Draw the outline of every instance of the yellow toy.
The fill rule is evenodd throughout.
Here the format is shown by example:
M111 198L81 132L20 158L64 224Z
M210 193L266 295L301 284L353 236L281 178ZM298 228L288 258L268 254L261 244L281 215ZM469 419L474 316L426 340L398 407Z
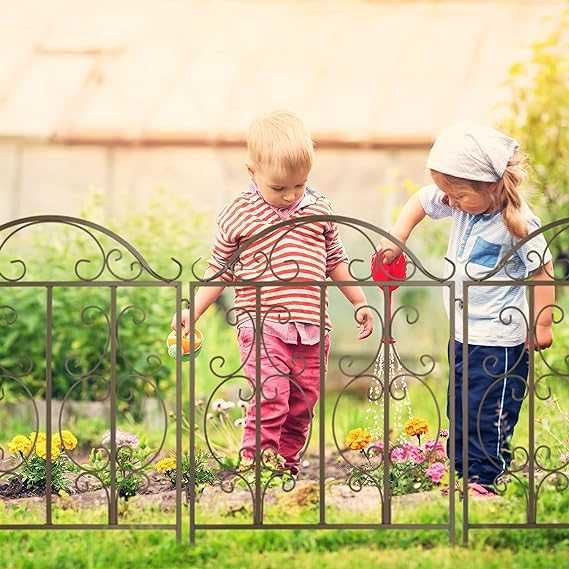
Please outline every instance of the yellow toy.
M182 361L188 361L190 358L190 335L183 332L181 334L182 343L181 352L181 357ZM168 355L176 359L176 331L174 330L170 332L167 338L167 345ZM199 352L203 341L203 335L197 328L195 331L195 350L196 356Z

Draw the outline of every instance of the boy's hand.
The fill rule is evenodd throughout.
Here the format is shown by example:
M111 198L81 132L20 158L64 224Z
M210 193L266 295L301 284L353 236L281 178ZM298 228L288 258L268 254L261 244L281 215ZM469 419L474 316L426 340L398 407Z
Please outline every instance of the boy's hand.
M394 243L388 239L382 239L379 244L379 249L378 253L383 255L383 259L385 263L391 263L395 259L402 253L402 249Z
M190 313L189 309L182 309L181 312L181 324L183 329L183 333L187 335L190 331ZM171 327L174 331L177 327L176 318L176 314L174 314L171 321Z
M359 330L358 339L362 340L366 338L372 334L373 330L373 313L367 304L355 304L354 307Z
M535 331L535 341L534 348L537 350L548 349L552 344L553 340L552 325L543 325L537 324Z

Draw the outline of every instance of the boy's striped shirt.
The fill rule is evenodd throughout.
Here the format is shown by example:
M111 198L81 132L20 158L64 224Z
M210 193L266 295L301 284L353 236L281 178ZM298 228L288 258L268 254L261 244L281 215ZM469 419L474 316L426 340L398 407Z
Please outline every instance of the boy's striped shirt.
M286 225L257 239L241 253L239 261L231 268L227 268L228 261L244 241L283 221L273 206L269 205L254 188L240 194L219 213L216 239L208 265L217 272L224 270L216 279L229 282L249 280L257 282L281 280L299 282L299 287L269 286L261 287L261 318L275 322L299 322L320 325L320 292L317 286L301 286L302 281L324 281L332 270L340 263L348 260L335 223L322 221L299 226ZM289 220L314 215L332 215L332 209L328 199L307 186L303 198L295 210L290 213ZM235 288L235 303L239 325L255 318L255 287L243 285ZM325 325L327 329L331 328L326 299Z

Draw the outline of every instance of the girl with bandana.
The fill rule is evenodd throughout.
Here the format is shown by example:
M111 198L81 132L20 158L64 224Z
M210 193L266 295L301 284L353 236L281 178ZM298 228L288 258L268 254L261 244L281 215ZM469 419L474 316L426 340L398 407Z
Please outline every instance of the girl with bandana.
M485 496L494 494L499 477L507 470L512 458L511 439L527 389L529 358L528 335L533 332L533 346L537 349L548 348L552 342L552 309L555 299L554 285L535 286L534 292L534 322L528 323L528 307L524 287L518 283L530 275L536 280L551 281L553 277L551 257L543 233L525 239L540 227L540 223L520 194L519 187L526 175L517 141L492 128L462 122L444 130L436 140L430 152L427 165L434 183L421 189L406 203L390 234L404 244L415 226L426 216L434 219L451 218L453 222L446 256L453 262L456 299L455 307L449 307L448 288L444 286L446 311L454 309L456 326L454 342L455 364L455 400L447 403L455 406L456 469L458 476L466 478L472 493ZM468 354L468 387L466 404L468 408L467 472L463 472L463 357ZM509 281L507 285L469 286L467 303L468 319L467 345L463 345L463 281L479 279ZM389 262L402 251L389 240L382 243L383 260ZM517 246L514 254L507 254Z

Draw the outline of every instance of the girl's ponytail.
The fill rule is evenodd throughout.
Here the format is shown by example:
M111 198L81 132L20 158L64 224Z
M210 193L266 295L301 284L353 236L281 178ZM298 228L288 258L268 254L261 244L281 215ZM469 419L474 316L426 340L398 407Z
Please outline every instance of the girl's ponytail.
M506 226L513 235L518 238L525 238L528 234L527 222L522 214L523 199L518 188L527 176L525 169L523 156L516 151L508 163L501 179L498 183L497 191L501 198L502 215Z

